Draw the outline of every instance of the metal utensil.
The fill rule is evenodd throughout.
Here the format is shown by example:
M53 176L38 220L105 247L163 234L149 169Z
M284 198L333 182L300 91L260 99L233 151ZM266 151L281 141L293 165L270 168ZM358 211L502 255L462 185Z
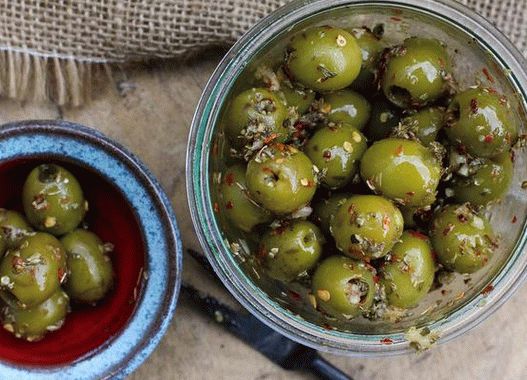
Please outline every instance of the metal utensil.
M289 339L273 330L248 313L240 313L225 305L214 298L205 294L188 284L183 284L182 292L195 302L199 309L211 316L217 323L222 325L229 331L272 361L287 370L306 370L314 373L324 380L351 380L353 379L320 356L316 350L304 346ZM193 250L187 252L209 273L214 274L211 266L203 255Z

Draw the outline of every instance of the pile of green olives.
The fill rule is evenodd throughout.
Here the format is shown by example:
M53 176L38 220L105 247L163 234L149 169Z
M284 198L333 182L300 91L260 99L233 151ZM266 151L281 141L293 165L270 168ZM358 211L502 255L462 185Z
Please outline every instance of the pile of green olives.
M460 89L454 76L451 54L444 43L432 38L410 37L394 46L386 44L379 25L373 29L318 26L297 33L291 37L280 60L260 66L254 76L226 104L222 119L223 135L230 149L222 171L217 174L216 210L249 242L250 261L254 271L286 286L294 282L309 288L309 304L325 316L346 321L359 316L374 319L384 318L387 310L406 311L417 306L432 289L439 272L473 273L486 266L499 242L485 214L485 208L503 198L510 186L513 172L513 146L518 138L518 121L512 105L504 95L482 85Z
M63 167L53 164L42 164L33 169L29 174L23 186L22 193L23 214L12 210L0 209L0 282L1 316L4 329L12 333L17 337L32 342L44 338L45 334L61 328L70 309L70 300L79 303L94 304L103 299L112 288L114 277L111 261L108 255L112 250L112 244L103 243L97 235L83 228L82 223L88 210L88 205L81 187L74 175Z

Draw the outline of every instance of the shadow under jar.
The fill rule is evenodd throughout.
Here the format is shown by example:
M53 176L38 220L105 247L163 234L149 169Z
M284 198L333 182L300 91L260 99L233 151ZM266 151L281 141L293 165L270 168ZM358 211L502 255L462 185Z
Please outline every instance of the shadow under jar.
M217 175L229 164L225 149L226 140L223 133L223 114L232 96L255 85L254 73L262 61L269 65L282 59L285 46L294 33L313 26L328 25L347 28L384 24L384 39L388 45L398 44L410 36L435 38L445 43L453 62L453 72L462 90L479 82L506 95L520 121L520 134L525 133L527 77L525 62L519 51L487 21L456 2L448 0L432 1L407 0L378 2L334 0L309 2L295 1L274 13L253 28L232 48L213 75L203 94L194 119L190 136L187 161L189 202L196 230L208 257L222 281L242 304L261 320L288 337L319 350L348 355L389 355L410 351L411 347L405 333L412 327L426 327L440 336L439 342L445 342L469 330L494 312L514 291L525 277L527 262L525 251L527 198L521 183L527 178L526 154L517 154L511 187L501 201L489 207L486 213L496 234L500 236L500 244L485 268L470 276L456 275L454 281L428 294L410 314L396 323L381 320L373 321L360 317L344 322L329 319L313 308L308 301L309 286L299 281L287 284L271 279L251 264L252 258L256 253L256 241L247 234L230 226L222 213L217 213L218 197Z

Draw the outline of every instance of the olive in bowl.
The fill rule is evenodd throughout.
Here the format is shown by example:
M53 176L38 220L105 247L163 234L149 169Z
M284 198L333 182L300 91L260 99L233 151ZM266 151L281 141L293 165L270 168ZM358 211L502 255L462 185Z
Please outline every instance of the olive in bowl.
M0 332L0 376L4 378L33 378L42 377L99 378L117 374L125 376L138 367L153 350L166 330L175 308L180 282L181 260L181 245L174 216L167 198L149 171L125 149L96 131L76 124L58 121L30 121L4 125L0 130L0 180L10 185L0 188L0 205L7 210L15 210L20 218L24 215L23 186L31 172L42 165L53 165L64 169L76 178L88 207L82 223L71 223L68 231L42 231L41 217L32 221L36 224L15 222L21 236L19 248L8 248L8 255L24 257L23 264L35 267L35 273L50 274L46 287L46 300L40 304L35 298L24 298L25 304L16 298L20 293L9 289L11 277L2 284L2 328ZM70 291L68 282L75 279L75 265L67 262L68 248L73 254L68 259L75 259L75 254L80 254L79 241L67 242L78 228L90 231L98 236L101 242L111 242L112 246L101 248L111 261L113 286L101 285L94 304L94 293ZM32 248L37 247L44 262L36 255L25 256L24 251L38 252ZM16 259L7 263L8 272L21 261ZM15 226L2 217L0 222ZM63 217L59 214L52 214L58 221ZM96 254L102 254L98 246ZM71 205L68 200L62 203Z

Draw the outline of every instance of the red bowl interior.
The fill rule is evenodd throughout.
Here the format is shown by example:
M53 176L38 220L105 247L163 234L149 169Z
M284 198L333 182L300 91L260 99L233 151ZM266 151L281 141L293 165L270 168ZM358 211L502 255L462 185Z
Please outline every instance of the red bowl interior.
M40 159L22 159L0 164L0 207L22 211L21 190L26 177L31 170L39 164L50 161L60 164L72 172L80 182L89 203L89 211L86 218L89 229L96 234L105 242L112 242L116 249L110 254L115 274L115 287L102 302L93 307L72 304L72 311L66 318L65 324L58 331L47 334L45 338L38 342L27 342L17 338L0 327L0 360L6 360L17 364L45 366L64 364L81 358L106 342L124 327L134 311L142 283L142 273L145 261L145 252L142 234L133 211L120 192L105 179L93 172L74 164Z

